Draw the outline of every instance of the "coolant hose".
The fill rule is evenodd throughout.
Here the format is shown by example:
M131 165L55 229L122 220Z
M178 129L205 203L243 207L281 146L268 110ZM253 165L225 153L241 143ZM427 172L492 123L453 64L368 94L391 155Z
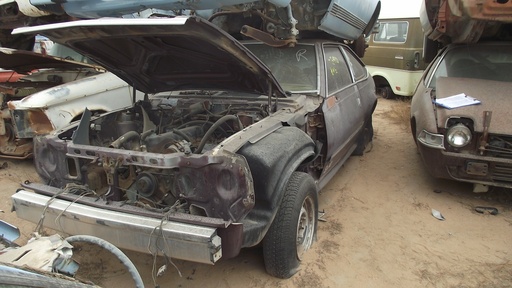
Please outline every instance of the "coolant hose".
M121 136L110 144L109 148L118 148L126 142L127 142L135 138L141 139L140 138L140 134L135 131L129 131Z
M219 119L210 127L201 140L200 143L194 153L197 154L201 153L206 143L206 142L214 131L218 128L224 123L229 120L240 120L234 115L225 115ZM241 123L239 122L238 121L241 130L243 128Z
M135 283L135 287L139 288L145 288L141 277L138 271L134 265L128 257L119 249L115 246L109 242L100 238L94 236L86 235L75 235L66 238L65 240L70 243L77 242L84 242L94 244L99 246L107 250L117 257L118 260L126 267L128 271Z

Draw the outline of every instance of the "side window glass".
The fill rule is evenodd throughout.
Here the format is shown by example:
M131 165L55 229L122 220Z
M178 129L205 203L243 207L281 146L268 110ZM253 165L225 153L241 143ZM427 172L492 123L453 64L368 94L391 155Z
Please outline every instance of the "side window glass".
M350 73L344 58L341 53L338 47L325 47L325 54L327 82L328 93L331 94L351 84L352 82Z
M392 22L380 22L380 28L379 33L374 35L374 42L402 43L406 42L409 23L406 21L394 21Z
M367 73L366 74L366 70L364 67L351 52L346 49L345 50L348 59L348 63L352 70L354 74L355 81L361 80L362 79L366 77Z

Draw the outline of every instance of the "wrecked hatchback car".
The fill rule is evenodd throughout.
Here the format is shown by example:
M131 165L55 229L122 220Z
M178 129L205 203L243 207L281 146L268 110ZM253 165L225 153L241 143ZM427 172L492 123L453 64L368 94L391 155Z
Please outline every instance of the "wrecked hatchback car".
M9 101L18 101L30 95L64 83L105 72L100 67L93 65L39 54L34 52L4 48L0 48L0 67L10 70L10 76L0 83L0 157L20 159L32 156L32 144L31 139L33 135L26 137L17 135L14 118L9 109ZM53 130L50 122L52 117L48 113L47 109L58 108L55 117L63 122L62 110L58 104L72 100L68 97L64 99L42 93L48 96L33 96L32 105L37 98L38 104L38 112L34 112L31 118L42 134L49 128Z
M496 186L512 188L512 130L509 124L510 108L512 104L509 94L512 89L512 42L480 42L473 44L452 44L444 48L427 69L412 100L411 109L411 128L419 151L428 171L436 177L475 183L475 192L487 191L487 186ZM458 97L464 101L454 107L448 107L435 104L450 96ZM463 100L476 99L468 103ZM469 104L477 105L461 106Z
M33 153L32 139L35 135L46 134L54 130L59 129L80 118L86 107L94 113L102 113L132 105L134 101L131 87L123 80L111 73L105 73L104 69L82 56L67 47L55 44L50 53L57 56L50 56L27 51L4 48L0 48L0 66L12 70L11 74L15 76L16 72L21 73L16 82L0 82L0 158L24 159L32 157ZM115 99L108 96L112 94L118 95ZM71 58L83 61L67 60Z
M71 234L90 234L104 239L122 248L162 254L175 258L212 264L220 259L237 256L241 248L262 244L266 269L272 275L286 279L296 272L304 252L310 247L315 237L318 217L318 192L335 174L350 155L363 153L373 134L372 113L376 105L375 85L362 63L346 45L326 40L303 40L294 47L276 48L253 41L241 43L208 21L194 17L178 17L170 19L108 19L86 20L22 29L15 32L41 32L55 41L64 43L87 55L148 96L131 107L95 117L85 112L80 122L46 136L35 137L35 166L45 184L28 183L12 197L17 216L37 223L44 213L44 225Z
M304 0L214 0L192 1L170 0L153 0L149 3L142 5L141 1L128 1L80 0L57 1L51 0L37 0L31 2L30 9L44 13L63 15L69 15L68 19L98 18L102 17L145 18L148 14L169 15L177 16L193 14L208 19L232 35L240 34L276 47L292 46L304 35L314 33L330 39L334 37L338 40L348 40L357 53L364 53L364 35L370 35L379 15L381 6L380 0L351 1L347 0L320 0L316 1Z

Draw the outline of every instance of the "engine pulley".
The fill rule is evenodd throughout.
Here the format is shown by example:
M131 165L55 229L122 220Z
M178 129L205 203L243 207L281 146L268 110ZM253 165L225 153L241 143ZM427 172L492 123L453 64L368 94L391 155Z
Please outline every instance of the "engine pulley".
M146 172L141 172L137 177L136 182L135 180L135 185L137 192L140 196L148 198L154 195L155 192L158 186L157 180L155 176L151 174Z

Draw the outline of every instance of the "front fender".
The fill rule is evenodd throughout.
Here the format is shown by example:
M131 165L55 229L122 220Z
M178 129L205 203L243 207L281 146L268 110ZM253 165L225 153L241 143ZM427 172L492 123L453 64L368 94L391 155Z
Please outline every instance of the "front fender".
M295 127L282 127L255 143L248 143L241 148L238 153L244 156L249 164L254 183L255 196L256 200L255 206L242 221L244 229L244 238L243 247L248 247L256 245L262 240L271 224L279 208L285 187L289 178L293 172L297 170L298 166L310 157L313 157L315 153L315 143L305 132Z
M435 115L434 106L430 94L432 89L427 89L424 93L415 95L411 102L411 118L414 123L410 123L414 126L410 127L416 131L412 131L415 140L421 131L425 130L432 133L437 133L437 123Z

